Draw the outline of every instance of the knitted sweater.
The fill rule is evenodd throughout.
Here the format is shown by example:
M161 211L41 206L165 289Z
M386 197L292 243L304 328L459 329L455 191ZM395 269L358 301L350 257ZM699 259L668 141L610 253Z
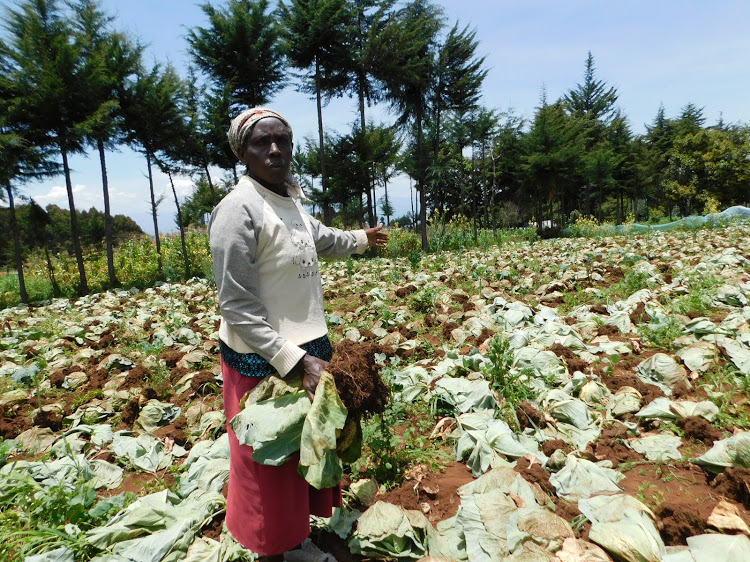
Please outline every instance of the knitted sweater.
M209 235L219 302L222 317L219 336L229 347L240 353L256 353L265 359L284 377L306 353L299 345L327 334L318 256L341 257L355 253L362 253L369 247L364 229L347 232L327 227L306 213L296 198L279 196L245 175L213 211L209 225Z

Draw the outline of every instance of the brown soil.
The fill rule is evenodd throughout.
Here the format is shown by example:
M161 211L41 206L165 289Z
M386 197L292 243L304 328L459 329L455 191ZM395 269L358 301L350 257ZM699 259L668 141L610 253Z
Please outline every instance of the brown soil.
M131 428L138 416L140 409L139 403L137 398L133 398L127 403L126 403L121 412L120 415L122 423Z
M543 468L539 461L535 459L533 463L528 457L522 457L517 460L514 470L520 474L527 482L537 484L548 494L554 495L556 491L555 487L550 482L550 472Z
M102 389L108 380L110 375L108 371L99 368L95 366L91 366L87 369L86 373L88 377L88 382L85 386L83 392L100 389Z
M643 323L647 323L650 321L650 317L645 311L645 307L643 303L639 302L636 307L630 315L631 322L635 325Z
M183 429L175 427L175 425L171 424L153 431L154 435L162 440L170 439L180 446L186 446L188 439Z
M201 396L216 393L218 388L217 382L215 377L211 372L205 371L200 371L194 375L191 381L191 389L197 394Z
M174 368L180 360L185 354L175 351L165 350L160 354L160 358L164 360L168 368Z
M582 515L576 503L570 502L560 498L555 498L554 504L555 504L554 513L570 523L576 518ZM591 523L587 518L582 525L573 527L577 537L582 539L587 540L591 526Z
M456 492L459 487L474 480L470 470L464 463L455 463L447 467L444 472L438 474L426 473L419 482L412 480L407 480L399 487L377 498L383 501L399 505L407 509L421 510L433 524L451 517L457 513L460 502L460 498Z
M40 427L47 427L54 431L61 431L63 424L63 417L59 412L46 410L39 410L34 417L33 424Z
M542 452L548 457L552 455L556 450L561 449L565 453L572 451L572 447L562 439L556 439L554 440L545 441L542 445Z
M722 432L717 429L707 421L701 417L691 416L686 418L678 420L674 423L683 429L686 438L702 442L712 447L714 441L721 440L723 437Z
M50 374L49 380L51 385L57 388L62 388L62 384L63 384L65 380L66 374L63 370L57 370Z
M149 374L142 364L139 363L129 371L120 387L122 389L127 389L141 387L144 383Z
M674 501L670 500L663 503L656 508L655 513L662 523L661 535L666 545L674 545L685 544L688 537L703 533L709 513L701 513L698 506L677 500Z
M446 341L452 341L451 332L455 329L459 327L457 323L450 321L452 322L447 322L443 325L442 332L443 339Z
M641 500L654 510L662 528L661 534L667 545L685 544L686 536L704 533L707 527L707 520L723 494L718 490L723 488L721 483L714 488L709 482L709 476L698 466L687 463L665 465L661 464L641 463L625 472L625 478L619 483L625 492ZM741 516L746 521L750 519L750 513L741 509ZM733 494L731 484L726 484L727 494Z
M546 427L546 421L542 412L537 409L529 402L520 402L516 410L516 415L522 429L531 428L542 428Z
M604 336L602 335L610 336L619 335L620 331L618 327L614 325L603 325L598 328L597 333L598 336Z
M412 284L396 289L395 293L398 298L403 298L417 291L417 287Z
M580 358L570 349L558 343L556 343L549 349L563 359L568 368L571 373L574 371L584 371L588 365L584 360Z
M597 459L602 460L606 459L611 461L615 467L624 462L638 462L643 460L642 456L629 448L618 439L608 439L599 437L594 447L594 453Z
M626 372L620 372L616 369L615 374L608 376L603 376L602 381L613 393L623 386L628 386L634 388L640 392L643 397L643 404L646 404L659 397L664 396L663 392L659 387L645 383L635 374Z
M379 374L379 367L375 362L375 354L384 352L381 347L371 342L359 343L348 340L342 340L336 347L334 355L327 369L333 376L340 396L343 403L348 410L350 415L357 417L369 413L380 413L384 411L389 397L389 391Z
M711 485L717 493L726 498L742 505L747 509L750 509L750 469L744 468L736 468L730 467L716 477L711 483Z

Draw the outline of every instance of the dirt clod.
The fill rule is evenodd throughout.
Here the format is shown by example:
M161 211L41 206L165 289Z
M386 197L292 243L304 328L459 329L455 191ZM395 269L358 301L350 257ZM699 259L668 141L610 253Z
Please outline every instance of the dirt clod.
M388 400L389 392L379 373L379 368L375 361L375 354L383 352L379 345L370 342L359 343L348 340L343 340L336 347L334 355L327 368L334 378L338 392L344 405L352 416L358 416L367 413L383 413Z
M657 507L655 511L657 518L661 520L662 526L661 535L666 545L675 545L686 544L687 537L702 534L706 526L706 519L702 517L698 509L695 505L688 503L666 501Z
M516 415L522 429L531 428L542 428L546 427L546 421L542 412L537 409L529 402L520 402L516 410Z
M676 424L683 429L686 438L697 440L709 445L713 445L714 441L722 440L722 433L707 421L701 417L691 416L683 419L677 420Z

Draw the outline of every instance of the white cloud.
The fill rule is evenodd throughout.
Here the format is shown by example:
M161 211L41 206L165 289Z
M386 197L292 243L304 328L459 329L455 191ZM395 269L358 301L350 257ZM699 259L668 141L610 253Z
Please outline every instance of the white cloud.
M178 199L182 202L186 198L192 195L195 189L195 183L190 178L180 177L173 177L174 186ZM168 179L167 180L166 184L161 194L166 196L170 202L173 202L174 195L173 195L171 186Z

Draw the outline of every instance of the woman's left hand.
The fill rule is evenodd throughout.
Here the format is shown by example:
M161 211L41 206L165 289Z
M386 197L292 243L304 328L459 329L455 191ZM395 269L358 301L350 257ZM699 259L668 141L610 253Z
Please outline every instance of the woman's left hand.
M389 236L387 232L382 231L385 225L381 222L378 226L370 228L364 231L367 236L368 242L369 247L385 247L388 241Z

